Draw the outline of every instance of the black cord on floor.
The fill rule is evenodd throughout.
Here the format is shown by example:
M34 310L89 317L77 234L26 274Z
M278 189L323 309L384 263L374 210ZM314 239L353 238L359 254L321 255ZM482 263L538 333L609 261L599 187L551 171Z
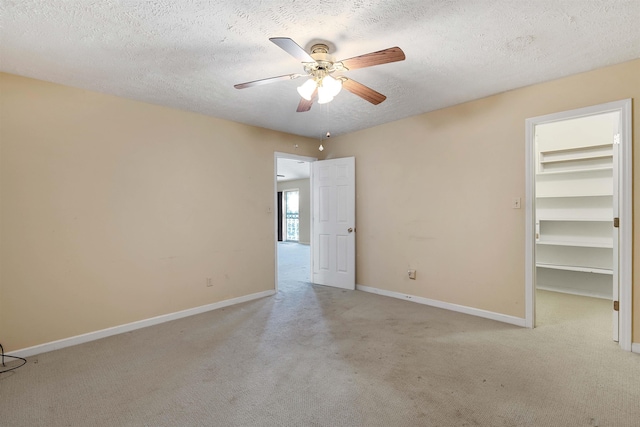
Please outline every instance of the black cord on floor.
M0 349L2 360L2 366L5 367L5 357L9 357L9 358L21 360L23 362L19 365L8 369L0 370L0 374L14 370L26 364L27 362L28 361L24 358L16 356L6 355L5 355L3 346L0 343Z

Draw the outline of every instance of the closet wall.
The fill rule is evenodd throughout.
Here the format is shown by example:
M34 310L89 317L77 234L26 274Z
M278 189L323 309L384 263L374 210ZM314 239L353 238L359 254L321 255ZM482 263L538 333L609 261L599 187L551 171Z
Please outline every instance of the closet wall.
M610 299L613 294L613 236L614 170L615 160L613 144L619 118L618 113L603 114L536 126L536 288Z

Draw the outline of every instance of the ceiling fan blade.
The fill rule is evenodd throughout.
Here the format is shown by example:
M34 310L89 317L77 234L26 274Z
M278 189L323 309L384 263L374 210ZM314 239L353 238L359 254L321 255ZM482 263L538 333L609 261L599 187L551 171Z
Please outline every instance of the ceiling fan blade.
M378 105L386 99L386 96L366 86L351 79L345 79L343 82L343 88L354 94L375 105Z
M307 52L294 41L292 39L283 37L276 37L268 39L279 47L297 59L302 62L316 62Z
M340 61L348 70L350 70L367 67L389 63L403 60L406 58L404 52L398 46L366 54Z
M317 96L317 88L313 93L311 97L311 100L306 100L305 98L301 98L298 107L296 111L299 112L305 112L310 110Z
M290 80L298 78L304 75L301 74L290 74L274 77L257 80L243 83L234 85L235 89L241 89L272 83L277 81L286 80Z
M300 102L297 108L296 112L306 112L310 110L313 103L313 99L309 101L303 98L301 98Z

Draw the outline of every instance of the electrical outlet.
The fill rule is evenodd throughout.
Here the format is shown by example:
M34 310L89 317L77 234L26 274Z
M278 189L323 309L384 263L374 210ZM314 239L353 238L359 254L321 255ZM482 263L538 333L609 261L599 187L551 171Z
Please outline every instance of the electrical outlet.
M409 270L408 271L408 275L409 279L415 280L416 278L416 270L411 269Z
M211 287L213 286L212 279L213 278L206 278L206 287Z

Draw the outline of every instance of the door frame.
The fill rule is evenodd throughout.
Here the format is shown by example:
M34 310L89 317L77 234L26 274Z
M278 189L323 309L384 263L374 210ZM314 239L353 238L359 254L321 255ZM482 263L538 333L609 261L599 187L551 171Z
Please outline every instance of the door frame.
M632 343L631 329L632 325L632 242L633 238L632 219L632 118L631 114L632 102L630 98L622 100L525 119L526 140L525 153L526 191L525 240L525 325L529 328L535 327L535 194L535 126L558 121L619 111L621 126L620 131L618 172L619 224L619 255L618 259L619 279L619 345L623 350L631 351Z
M277 186L277 160L280 158L303 161L311 163L317 161L319 158L298 155L281 152L274 152L274 160L273 173L274 187L273 192L274 206L277 206L277 195L278 191ZM274 232L275 274L275 280L274 287L276 294L278 291L278 248L277 229L278 217L277 212L274 212L273 228ZM312 267L312 258L313 254L311 251L310 270ZM311 228L311 234L313 231L313 224L310 224ZM311 178L310 180L310 193L311 191Z

